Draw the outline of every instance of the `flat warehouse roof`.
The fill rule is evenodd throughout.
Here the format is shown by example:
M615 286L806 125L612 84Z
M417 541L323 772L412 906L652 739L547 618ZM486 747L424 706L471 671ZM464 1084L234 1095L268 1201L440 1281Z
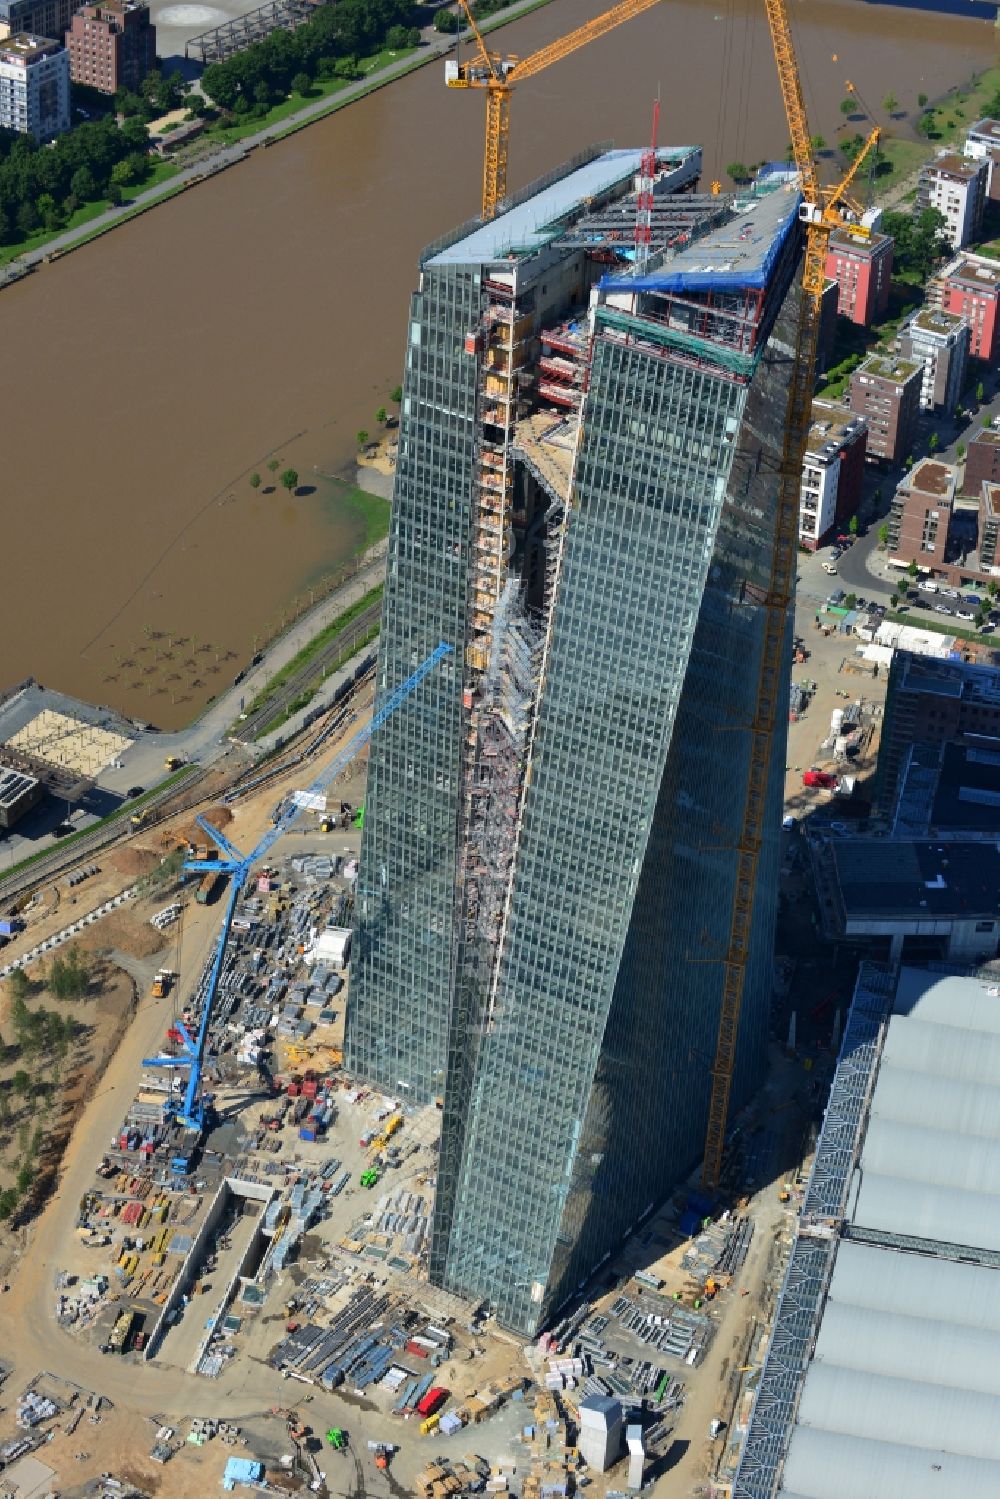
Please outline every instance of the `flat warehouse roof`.
M896 916L908 918L979 915L996 917L1000 906L1000 849L994 844L973 841L942 843L934 840L902 841L874 838L837 839L830 848L847 916Z
M736 1499L775 1495L779 1499L950 1499L954 1494L1000 1494L1000 988L991 975L980 978L902 969L887 1017L878 1022L863 973L847 1030L793 1256L825 1254L832 1274L816 1274L807 1293L789 1272L760 1389L796 1367L784 1342L789 1332L806 1333L806 1354L783 1407L784 1437L775 1439L773 1407L754 1411L734 1488ZM811 1236L810 1205L832 1187L825 1171L836 1160L835 1172L849 1187L842 1218L822 1241ZM747 1463L747 1453L763 1451L772 1442L763 1468ZM862 1104L858 1110L842 1107L850 1098Z

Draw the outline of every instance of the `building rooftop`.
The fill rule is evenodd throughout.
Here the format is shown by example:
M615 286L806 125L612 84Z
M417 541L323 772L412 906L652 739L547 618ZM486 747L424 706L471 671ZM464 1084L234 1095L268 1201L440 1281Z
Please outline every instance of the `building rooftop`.
M41 58L62 50L62 42L35 35L19 34L0 41L0 58L7 62L28 64Z
M983 481L981 501L982 509L987 516L994 517L1000 515L1000 485L987 481Z
M868 428L864 417L839 404L814 401L812 407L812 424L810 428L806 452L808 456L824 461L832 458Z
M985 137L992 141L996 141L1000 146L1000 122L991 118L984 118L969 127L967 134L969 136L973 135Z
M936 172L965 181L970 180L978 175L983 169L983 163L973 161L957 154L949 153L925 164L921 173Z
M733 1492L735 1499L932 1499L1000 1491L1000 1195L996 1163L1000 1150L1000 1004L995 978L959 977L903 967L898 981L867 963L860 973L816 1157Z
M900 689L910 692L931 692L952 697L963 698L1000 707L1000 669L954 659L937 660L903 651L898 653L893 663L893 676Z
M605 150L580 163L570 164L525 190L508 208L486 223L477 221L462 228L454 239L438 249L432 245L423 264L432 266L485 264L536 253L564 232L573 219L592 207L594 199L606 194L617 196L632 190L633 182L641 164L642 150L631 149ZM700 153L693 147L662 147L656 154L662 168Z
M15 769L0 765L0 807L9 807L16 803L24 794L40 784L38 779Z
M894 356L887 356L875 353L867 357L856 369L853 376L864 374L899 384L903 383L923 368L918 362Z
M905 482L905 486L908 490L945 498L953 495L957 479L957 468L938 460L924 458L912 469Z
M969 440L970 447L974 444L992 446L996 446L1000 445L1000 430L992 428L984 428L972 435Z
M971 745L948 744L944 746L930 818L931 823L936 829L992 832L1000 830L1000 751Z
M963 255L945 269L942 276L950 282L959 281L984 289L990 288L995 289L1000 285L1000 264L978 256Z
M874 232L867 238L862 238L843 228L838 228L831 233L828 244L831 248L870 258L883 252L887 246L894 244L892 237L880 232Z
M783 246L795 230L801 198L797 176L791 183L783 182L769 191L735 201L732 219L702 235L686 247L658 258L642 276L611 274L601 279L601 290L646 289L663 293L672 292L723 291L765 287Z
M968 322L961 314L935 307L923 307L906 322L900 331L904 335L912 327L929 333L948 335L958 330L962 324Z
M932 840L900 841L865 837L836 839L830 848L847 920L871 918L969 917L980 916L996 919L1000 892L1000 848L977 841L940 843Z

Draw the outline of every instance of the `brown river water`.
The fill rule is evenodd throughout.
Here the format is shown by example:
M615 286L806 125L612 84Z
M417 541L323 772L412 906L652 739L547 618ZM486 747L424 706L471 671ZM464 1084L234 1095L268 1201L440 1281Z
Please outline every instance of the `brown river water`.
M186 720L277 627L288 604L355 552L365 532L360 514L345 508L318 474L352 473L354 438L401 377L405 314L420 248L478 209L484 108L480 96L445 91L440 62L372 95L0 293L0 345L6 353L0 606L0 689L25 676L173 728ZM662 98L661 142L704 144L707 179L731 161L782 155L787 137L761 0L669 0L523 85L514 98L509 182L518 187L593 141L645 142L656 90ZM790 0L812 129L834 140L846 78L876 110L890 88L910 112L920 91L934 98L994 60L997 33L983 20L849 0ZM500 33L503 47L523 56L606 8L609 0L557 0ZM246 477L272 454L298 469L309 494L252 492Z

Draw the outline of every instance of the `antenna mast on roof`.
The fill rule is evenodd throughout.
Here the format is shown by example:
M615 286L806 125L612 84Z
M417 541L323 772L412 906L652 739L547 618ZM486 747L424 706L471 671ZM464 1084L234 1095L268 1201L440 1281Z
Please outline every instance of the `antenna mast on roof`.
M650 146L643 151L640 166L635 232L636 264L638 270L644 269L648 261L651 249L654 184L657 166L657 143L660 105L659 94L654 103L651 142Z

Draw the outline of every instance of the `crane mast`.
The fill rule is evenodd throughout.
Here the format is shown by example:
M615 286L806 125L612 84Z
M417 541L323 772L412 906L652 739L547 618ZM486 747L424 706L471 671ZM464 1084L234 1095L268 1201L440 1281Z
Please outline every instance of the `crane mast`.
M739 838L728 943L723 963L723 985L702 1172L703 1185L714 1193L721 1177L732 1083L736 1064L739 1023L749 957L759 857L763 840L774 735L782 705L787 617L794 591L801 473L810 424L822 293L829 236L835 228L847 228L864 238L869 232L857 222L861 210L847 198L846 190L880 135L874 128L844 179L831 191L819 188L801 84L784 0L764 0L796 167L800 175L803 197L800 216L806 227L806 244L797 317L796 338L779 472L771 571L765 604L764 630L754 718L750 726L749 771Z
M510 125L511 94L515 84L534 75L656 4L659 0L621 0L606 12L523 59L490 52L472 13L469 0L459 0L476 45L477 53L469 63L450 62L446 64L446 85L453 88L478 88L486 90L486 131L483 172L482 215L484 221L495 217L507 196L507 167Z

